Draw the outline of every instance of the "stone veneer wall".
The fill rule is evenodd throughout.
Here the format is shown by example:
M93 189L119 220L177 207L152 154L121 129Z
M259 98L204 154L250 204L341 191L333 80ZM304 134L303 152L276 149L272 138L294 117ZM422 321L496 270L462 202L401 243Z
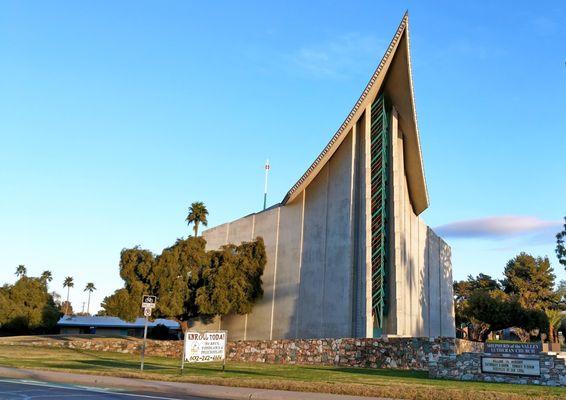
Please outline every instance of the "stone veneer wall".
M427 370L430 362L438 360L441 356L459 353L478 347L484 344L449 338L440 338L434 339L420 338L359 339L351 338L342 339L305 339L262 341L241 341L229 342L227 346L227 361L314 365L325 365L380 368L393 368ZM109 338L90 336L72 336L58 335L21 338L0 338L0 344L11 345L43 346L137 354L141 349L141 339L131 338ZM176 358L181 358L182 341L167 341L147 340L146 354Z
M462 354L442 355L435 361L429 362L429 377L434 378L468 381L477 381L522 384L530 384L548 386L566 386L566 368L564 359L555 356L542 353L537 356L529 355L528 358L534 358L539 357L540 361L540 376L532 376L486 373L481 372L481 357L485 354L477 353L464 353ZM484 356L517 358L516 354L512 356L501 354L486 354Z
M142 339L130 337L99 337L92 335L47 335L45 336L9 337L0 338L0 345L35 346L42 346L73 349L123 353L137 354L141 351L142 343ZM152 340L148 339L146 345L146 354L158 356L171 357L181 357L182 347L182 341L156 340Z
M384 339L354 338L344 338L342 339L306 339L259 341L241 341L230 343L228 347L228 360L250 362L257 362L287 364L317 365L326 365L375 368L393 368L423 370L427 370L429 362L437 359L442 355L448 355L458 352L458 342L452 338L440 338L436 339L420 338L394 338Z
M484 351L484 347L485 343L481 342L472 341L464 339L455 339L456 350L455 354L470 353L481 353Z

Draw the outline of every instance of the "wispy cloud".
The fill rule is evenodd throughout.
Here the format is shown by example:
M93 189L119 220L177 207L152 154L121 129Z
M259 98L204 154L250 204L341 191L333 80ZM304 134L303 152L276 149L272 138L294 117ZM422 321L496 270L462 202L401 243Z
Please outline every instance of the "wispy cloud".
M373 36L365 36L358 33L349 33L315 45L307 45L283 56L288 62L288 66L296 69L314 77L323 78L337 78L361 72L361 66L365 66L372 61L376 65L385 49L385 42Z
M459 221L437 227L434 229L438 234L445 237L458 238L480 238L503 239L525 235L536 235L540 241L540 237L548 237L548 231L554 229L559 228L561 224L561 220L543 220L539 218L530 216L495 216L483 218Z
M252 45L243 49L244 54L251 60L258 70L266 74L282 73L296 77L320 79L340 79L363 76L367 77L378 64L386 48L386 42L372 35L363 34L358 32L349 32L316 42L304 43L286 49L274 47L266 48L259 48Z

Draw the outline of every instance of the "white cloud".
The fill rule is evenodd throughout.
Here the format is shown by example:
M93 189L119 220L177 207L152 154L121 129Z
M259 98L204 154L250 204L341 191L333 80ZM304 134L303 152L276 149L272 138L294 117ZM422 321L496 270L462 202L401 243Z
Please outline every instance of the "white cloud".
M536 217L528 216L494 216L483 218L459 221L436 227L435 230L440 236L455 238L489 238L504 239L529 234L544 234L550 229L560 228L561 220L543 220ZM546 234L543 237L549 237Z
M357 33L349 33L316 45L307 45L287 54L283 54L282 57L286 62L287 67L310 76L318 78L339 78L360 73L366 73L365 68L369 65L377 65L385 49L385 43L373 36L364 36Z

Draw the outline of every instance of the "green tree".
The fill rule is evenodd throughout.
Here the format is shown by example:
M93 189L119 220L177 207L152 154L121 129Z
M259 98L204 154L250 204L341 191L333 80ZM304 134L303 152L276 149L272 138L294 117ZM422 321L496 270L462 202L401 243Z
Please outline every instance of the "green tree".
M188 329L190 321L198 319L208 321L215 316L231 313L243 314L251 311L253 303L262 296L261 278L266 262L265 246L261 237L251 242L226 246L217 251L205 251L206 243L202 237L190 237L186 239L180 239L172 246L163 250L159 256L138 247L122 250L120 260L120 275L124 281L124 288L105 298L102 304L104 315L115 315L128 320L134 320L141 312L140 302L143 294L157 295L158 299L154 313L155 317L172 318L179 322L184 332Z
M75 315L74 308L73 310L72 303L69 301L62 301L59 308L64 315Z
M115 291L112 295L105 297L101 305L102 306L101 315L116 316L128 321L134 321L141 313L141 302L143 294L154 294L154 266L156 258L152 252L136 246L132 248L122 250L120 256L120 261L119 265L120 275L124 282L124 288Z
M34 333L48 333L52 332L57 322L60 315L53 298L47 291L45 283L39 278L29 277L22 275L14 285L6 285L0 289L0 325L3 332L19 334Z
M556 305L558 299L553 289L555 277L548 258L535 257L523 252L509 261L506 266L504 272L505 279L501 281L504 291L508 294L513 294L517 296L522 307L543 310Z
M223 246L220 250L210 252L210 261L202 272L203 285L197 290L197 303L201 312L208 315L245 314L251 312L253 305L263 294L261 277L266 263L266 256L264 243L261 237L252 242L244 242L238 246L232 245Z
M16 270L15 275L19 278L25 276L27 272L27 270L25 266L21 264L16 268Z
M65 311L65 315L68 315L69 313L69 304L70 288L73 287L74 287L74 280L72 277L68 276L64 279L63 285L64 289L66 286L67 290L67 294Z
M175 319L181 324L183 331L187 330L190 321L199 317L206 318L200 311L196 300L197 290L202 284L202 271L208 263L208 256L205 250L206 242L202 237L190 237L185 240L177 240L174 245L166 249L156 258L153 271L153 293L158 296L157 314Z
M97 290L94 284L95 283L89 282L86 286L84 290L84 291L88 291L87 313L88 315L90 312L90 303L91 293L96 290Z
M40 277L41 280L46 284L52 281L53 279L52 272L48 270L44 270L46 271L43 271Z
M566 301L566 280L561 280L558 284L556 289L555 292L557 299L559 302L561 307L564 308Z
M548 319L549 325L548 334L549 332L549 342L557 342L557 333L556 333L560 326L563 318L562 311L555 309L546 309L545 313Z
M557 243L555 251L560 264L564 266L565 270L566 268L566 247L565 243L566 237L566 215L564 218L564 223L563 230L556 235L556 237Z
M466 280L454 282L454 292L455 314L457 327L467 326L470 339L478 340L482 337L484 332L489 329L489 324L483 321L479 320L477 315L470 313L469 307L469 300L473 293L480 291L488 293L496 291L501 291L501 287L497 280L486 274L481 273L475 277L469 275Z
M11 311L12 313L13 306L12 302L10 298L10 285L5 285L0 288L0 329L2 329L10 319Z
M194 236L197 237L198 233L199 224L201 223L206 227L208 223L207 219L208 211L206 207L203 202L193 202L189 208L187 217L186 218L188 225L194 224L193 228L194 232Z
M104 316L114 316L129 321L133 321L139 316L140 304L139 305L141 299L134 299L128 292L126 288L117 289L112 295L105 297L101 304L101 309L98 314Z
M548 324L548 320L544 312L540 310L528 309L523 307L517 296L508 295L501 290L486 291L482 290L475 290L467 301L465 312L469 318L483 323L482 329L479 335L478 340L485 341L491 332L513 327L520 329L515 331L520 335L522 341L526 341L530 338L530 334L533 330L538 329L546 331Z
M141 304L142 296L146 294L154 294L154 290L153 285L156 279L154 275L154 266L156 258L154 254L148 250L142 249L137 246L130 249L123 249L120 256L120 275L124 282L129 295L136 299L136 317L141 311Z

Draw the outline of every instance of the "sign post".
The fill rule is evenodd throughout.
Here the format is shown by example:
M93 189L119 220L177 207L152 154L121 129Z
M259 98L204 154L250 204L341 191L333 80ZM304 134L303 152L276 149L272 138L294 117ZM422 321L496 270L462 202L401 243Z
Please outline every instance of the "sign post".
M183 369L185 361L192 363L223 361L222 370L225 371L226 359L227 331L223 330L218 331L198 332L186 332L185 334L183 350L183 360L180 368Z
M183 343L182 356L181 367L181 371L180 372L182 376L184 370L185 354L185 349L186 333L183 333Z
M147 334L148 326L148 317L150 317L153 309L156 307L156 296L144 295L142 299L142 307L144 310L144 319L145 317L144 326L144 331L142 347L141 352L141 359L140 370L143 371L144 369L144 361L146 345Z

